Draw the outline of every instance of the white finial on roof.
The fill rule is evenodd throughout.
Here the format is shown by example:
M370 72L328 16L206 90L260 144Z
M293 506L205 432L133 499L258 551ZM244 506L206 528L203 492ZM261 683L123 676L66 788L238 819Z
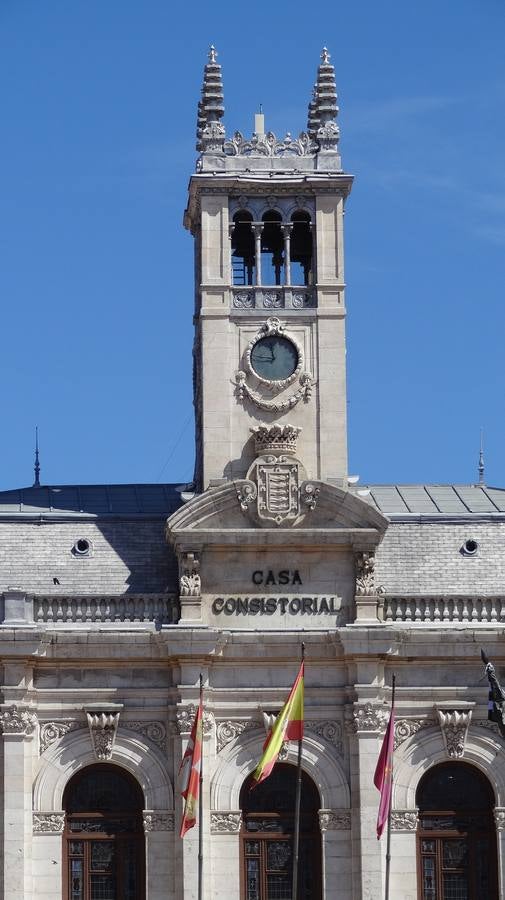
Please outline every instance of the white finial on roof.
M329 52L327 48L323 47L321 54L321 59L323 64L328 64L330 61L331 57Z
M217 59L217 52L214 46L215 45L211 45L209 49L208 58L209 63L213 64L216 63Z
M484 480L484 462L483 439L483 427L481 427L480 434L480 443L479 462L478 466L479 480L479 485L484 485L485 481Z

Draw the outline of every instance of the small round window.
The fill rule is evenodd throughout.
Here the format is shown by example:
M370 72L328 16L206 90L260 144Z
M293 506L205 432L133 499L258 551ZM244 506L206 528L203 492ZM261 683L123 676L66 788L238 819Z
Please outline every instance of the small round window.
M461 549L461 553L466 556L472 556L476 555L479 548L478 542L472 538L468 538L464 543Z
M92 549L91 542L85 538L81 538L77 539L72 548L72 554L76 557L83 557L90 556Z

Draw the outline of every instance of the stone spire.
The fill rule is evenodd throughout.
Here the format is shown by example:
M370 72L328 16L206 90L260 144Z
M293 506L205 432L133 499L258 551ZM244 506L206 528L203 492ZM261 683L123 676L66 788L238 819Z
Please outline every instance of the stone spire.
M334 66L330 63L330 54L325 46L321 53L321 62L318 68L316 84L314 88L312 100L309 104L308 119L308 130L310 137L318 142L320 150L337 151L339 136L339 131L336 121L338 112L336 86Z
M212 151L222 151L222 146L225 139L225 128L221 122L224 112L224 102L221 66L217 61L217 51L211 45L208 56L208 62L205 67L201 99L198 104L197 129L197 140L196 149L201 152Z

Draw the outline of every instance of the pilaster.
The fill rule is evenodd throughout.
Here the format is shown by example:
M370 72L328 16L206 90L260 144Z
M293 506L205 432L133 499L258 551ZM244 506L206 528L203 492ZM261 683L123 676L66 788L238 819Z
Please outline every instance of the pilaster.
M0 728L2 732L2 760L3 802L1 822L1 842L3 854L2 877L2 896L11 900L32 900L32 782L34 737L37 721L36 715L27 707L10 704L2 704L0 715Z

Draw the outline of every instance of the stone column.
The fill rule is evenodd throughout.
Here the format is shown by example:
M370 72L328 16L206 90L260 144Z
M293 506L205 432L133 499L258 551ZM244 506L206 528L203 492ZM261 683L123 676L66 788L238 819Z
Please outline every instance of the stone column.
M383 869L385 853L385 836L380 842L376 838L376 824L379 801L379 793L372 782L380 750L380 745L387 720L387 713L383 706L368 702L355 703L347 722L347 727L351 737L350 743L351 759L351 795L353 799L353 827L352 831L353 851L352 871L353 875L353 896L359 900L376 900L383 896Z
M390 890L391 900L417 900L417 857L416 850L417 810L393 810L391 817L391 849Z
M32 900L32 743L37 720L36 716L29 708L12 704L1 706L0 723L3 739L3 758L2 762L3 790L3 804L1 820L1 839L3 854L3 879L1 895L9 900Z
M339 900L352 900L353 895L352 880L351 814L349 809L320 809L319 814L319 820L322 839L322 849L323 869L322 873L323 887L323 896L326 900L338 896Z
M291 264L290 245L293 226L292 224L285 224L281 226L284 239L285 270L285 286L291 286Z
M143 822L146 839L146 875L147 897L151 900L171 900L175 897L174 884L174 812L170 810L156 810L143 810Z
M33 812L33 843L32 847L33 869L33 880L36 887L36 900L54 900L62 895L62 836L65 820L65 814L62 810L47 812Z
M497 832L497 852L498 874L498 896L501 898L505 896L505 808L501 807L495 807L494 814Z
M210 811L210 827L212 846L212 898L240 897L240 862L239 837L242 821L242 814L240 810L230 810L226 811Z
M257 286L261 286L262 282L261 263L261 236L263 229L263 224L254 222L252 226L255 240L255 255L256 277L255 282Z

